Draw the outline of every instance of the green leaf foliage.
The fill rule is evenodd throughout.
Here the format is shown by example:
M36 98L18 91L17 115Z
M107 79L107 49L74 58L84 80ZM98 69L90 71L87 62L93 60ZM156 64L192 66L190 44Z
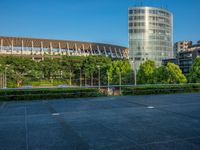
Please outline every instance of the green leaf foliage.
M7 77L8 87L20 87L24 85L40 86L59 85L80 85L82 81L82 85L98 85L99 73L100 75L101 85L107 85L108 79L111 85L112 84L118 83L119 79L118 77L120 73L125 81L125 79L127 74L131 73L131 68L127 60L121 60L111 59L110 57L98 56L88 56L64 56L61 58L45 58L44 60L34 61L29 58L18 57L10 56L6 57L0 56L0 73L7 71Z
M150 60L149 60L140 65L140 66L139 70L137 74L137 79L139 84L171 84L186 83L187 81L186 77L184 75L178 65L176 65L172 63L168 63L167 66L161 66L157 68L156 67L154 62Z
M137 79L139 84L150 84L154 83L154 72L156 68L155 62L150 60L147 60L147 61L140 65L139 70L137 74Z
M172 63L168 63L166 67L167 70L166 74L167 72L168 78L168 83L172 84L179 83L186 83L187 81L186 77L183 75L182 71L179 67L179 66Z
M194 62L190 70L190 72L188 76L189 82L194 83L200 83L200 57L197 57Z

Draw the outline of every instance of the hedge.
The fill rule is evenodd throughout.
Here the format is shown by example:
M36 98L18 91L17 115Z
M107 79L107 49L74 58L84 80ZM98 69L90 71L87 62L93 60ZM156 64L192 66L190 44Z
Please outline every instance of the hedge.
M187 93L196 92L200 92L200 84L181 84L179 85L143 85L139 86L125 87L122 88L122 94L125 95L140 95L157 94L163 94L180 93Z
M53 88L51 89L6 89L0 90L0 99L1 101L12 100L32 100L51 99L66 98L70 98L89 97L93 97L102 96L104 95L97 90L99 89L92 89L86 88L88 89L74 88L62 88L64 89L58 88Z

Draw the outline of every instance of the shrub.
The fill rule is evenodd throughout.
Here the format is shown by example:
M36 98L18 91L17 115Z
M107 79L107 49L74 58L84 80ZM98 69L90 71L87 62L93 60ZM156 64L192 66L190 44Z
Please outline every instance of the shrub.
M123 95L139 95L156 94L164 94L177 93L200 92L200 84L182 84L178 85L147 85L132 87L124 87L122 90Z
M59 88L53 88L51 89L14 89L16 90L10 89L4 90L0 90L0 100L4 101L7 100L31 100L48 99L65 98L69 98L88 97L95 97L104 95L101 93L96 89L90 89L72 88L61 89Z

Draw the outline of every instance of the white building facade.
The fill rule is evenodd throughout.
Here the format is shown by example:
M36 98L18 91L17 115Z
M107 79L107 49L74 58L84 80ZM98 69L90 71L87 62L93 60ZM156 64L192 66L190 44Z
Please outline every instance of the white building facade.
M163 59L172 58L173 56L173 15L168 11L164 9L151 7L130 7L129 10L129 19L128 23L129 35L129 60L135 62L137 67L138 68L140 64L147 60L154 60L157 66L161 65Z

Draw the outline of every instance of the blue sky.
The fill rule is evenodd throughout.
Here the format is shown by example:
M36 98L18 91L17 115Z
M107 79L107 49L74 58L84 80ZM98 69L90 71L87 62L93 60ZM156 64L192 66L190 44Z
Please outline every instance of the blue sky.
M128 7L135 5L137 0L0 0L0 36L16 36L57 39L76 40L86 41L101 42L128 46ZM174 41L185 40L191 40L195 42L200 39L200 0L144 0L144 4L150 6L163 6L168 8L174 15Z

